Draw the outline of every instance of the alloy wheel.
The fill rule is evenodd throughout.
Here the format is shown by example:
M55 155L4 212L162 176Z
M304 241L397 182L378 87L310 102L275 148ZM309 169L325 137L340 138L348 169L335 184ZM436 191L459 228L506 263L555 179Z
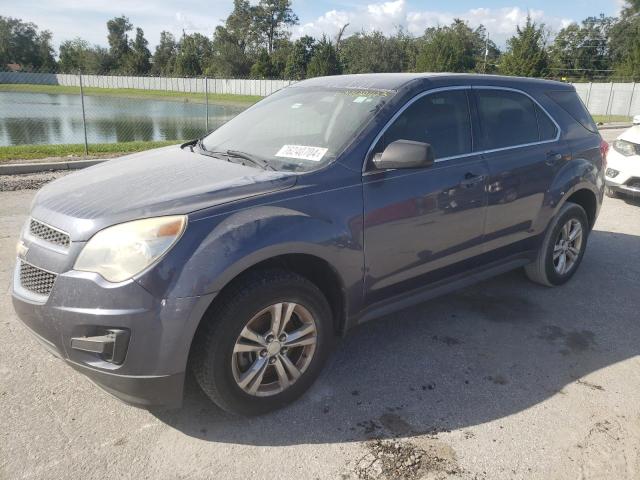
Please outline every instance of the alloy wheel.
M255 396L269 396L281 393L297 381L309 366L315 352L317 343L317 333L316 322L312 314L302 305L290 302L283 302L274 304L260 311L249 320L235 342L232 358L232 372L237 385L248 394Z
M560 275L565 275L575 266L579 258L581 250L583 238L583 229L580 221L572 217L565 223L558 234L554 247L553 254L553 262L555 271Z

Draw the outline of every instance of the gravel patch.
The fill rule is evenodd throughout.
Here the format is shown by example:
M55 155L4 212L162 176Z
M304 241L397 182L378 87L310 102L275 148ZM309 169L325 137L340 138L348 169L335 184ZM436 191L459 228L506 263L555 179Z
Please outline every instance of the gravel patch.
M30 174L16 175L0 175L0 192L7 191L30 190L37 190L47 183L70 173L72 171L54 171L50 172L42 172Z

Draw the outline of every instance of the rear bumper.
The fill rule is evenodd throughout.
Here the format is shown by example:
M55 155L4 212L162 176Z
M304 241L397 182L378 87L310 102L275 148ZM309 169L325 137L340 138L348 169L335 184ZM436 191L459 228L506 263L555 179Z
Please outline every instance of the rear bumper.
M57 356L105 390L123 401L134 405L176 407L181 405L185 372L191 341L201 318L215 295L170 299L156 299L133 280L115 286L92 274L69 272L59 276L49 297L43 302L26 297L15 281L12 298L15 311L22 322L50 352ZM128 334L126 355L121 364L113 364L101 354L80 350L71 346L71 338L98 336L110 328L127 330Z

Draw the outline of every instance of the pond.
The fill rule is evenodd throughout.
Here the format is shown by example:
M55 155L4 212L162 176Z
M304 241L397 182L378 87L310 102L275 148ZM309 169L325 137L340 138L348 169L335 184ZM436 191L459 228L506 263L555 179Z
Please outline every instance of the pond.
M100 96L84 96L87 126L88 143L106 143L160 140L179 140L195 138L204 134L206 130L206 108L204 103ZM71 144L84 142L81 101L80 95L9 92L0 92L0 146L28 144ZM246 106L224 105L209 103L209 129L214 129L241 112Z

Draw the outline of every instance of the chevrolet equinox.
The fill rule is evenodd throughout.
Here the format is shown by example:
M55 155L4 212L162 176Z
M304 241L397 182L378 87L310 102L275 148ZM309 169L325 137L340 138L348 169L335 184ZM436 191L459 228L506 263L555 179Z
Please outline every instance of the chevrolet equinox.
M121 400L138 405L180 406L186 372L190 369L204 393L224 410L245 415L265 413L289 403L304 393L318 376L335 340L355 325L521 266L532 281L551 287L566 283L577 271L603 198L606 145L572 85L543 80L462 74L367 74L317 78L299 82L266 98L199 140L115 159L54 181L38 192L18 243L12 302L21 320L49 350Z

